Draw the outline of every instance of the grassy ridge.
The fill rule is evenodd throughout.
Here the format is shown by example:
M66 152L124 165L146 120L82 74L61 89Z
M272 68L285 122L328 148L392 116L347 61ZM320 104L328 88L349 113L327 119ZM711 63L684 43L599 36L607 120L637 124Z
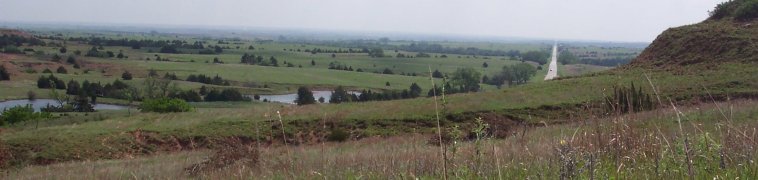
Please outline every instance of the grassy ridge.
M758 117L758 110L755 101L731 101L717 105L703 104L691 107L679 107L684 118L683 131L679 131L676 115L669 109L634 114L604 119L593 119L591 123L576 123L524 130L507 139L486 139L480 144L469 141L459 141L455 149L449 148L448 176L452 178L472 179L505 177L519 179L554 177L591 178L665 178L684 179L692 177L697 179L717 177L732 178L748 178L758 176L755 171L758 166L751 157L758 153L755 142L748 142L748 138L758 138L754 136L742 136L739 132L748 131L757 124L752 120ZM93 178L198 178L221 179L251 177L266 179L275 179L303 177L315 177L331 179L358 178L424 178L437 179L442 178L438 147L426 143L428 136L412 135L406 137L372 138L342 143L311 144L291 147L259 146L260 158L255 166L232 164L226 168L205 172L197 176L190 176L185 169L214 155L210 151L202 150L115 160L84 161L42 166L31 166L2 174L9 179L38 177ZM689 174L683 147L685 137L690 139L693 174ZM729 122L725 122L718 108L730 109ZM728 123L731 133L721 127ZM90 167L97 167L98 171L92 171Z

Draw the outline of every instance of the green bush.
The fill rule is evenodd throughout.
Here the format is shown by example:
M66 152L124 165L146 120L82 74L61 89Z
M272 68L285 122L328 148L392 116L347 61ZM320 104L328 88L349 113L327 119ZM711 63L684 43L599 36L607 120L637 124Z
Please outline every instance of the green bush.
M735 18L738 20L748 20L755 19L758 15L758 0L754 0L750 1L747 1L743 3L745 4L740 5L740 7L736 9L735 14Z
M758 0L731 0L729 1L720 3L716 6L714 10L710 12L710 19L721 19L729 17L732 17L737 20L750 20L758 18Z
M30 120L50 118L52 116L50 113L42 112L43 113L38 112L34 112L33 108L30 104L23 106L17 106L6 109L3 110L2 115L0 115L0 125L9 124L14 124L20 122L28 121Z
M185 101L180 99L172 98L160 98L156 99L148 99L143 101L139 108L143 112L156 112L160 113L179 112L187 112L191 110L191 106Z
M343 130L338 128L333 128L335 129L332 129L328 137L327 138L328 141L334 141L341 142L346 141L349 137L350 136L349 133Z

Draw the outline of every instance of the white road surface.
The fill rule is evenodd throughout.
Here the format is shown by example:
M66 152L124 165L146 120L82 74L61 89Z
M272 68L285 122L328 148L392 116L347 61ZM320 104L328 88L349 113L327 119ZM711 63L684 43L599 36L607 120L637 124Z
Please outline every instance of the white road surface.
M544 80L549 80L553 79L557 77L557 70L558 72L557 63L557 59L558 55L557 48L557 42L556 42L553 47L552 55L550 65L549 63L549 68Z

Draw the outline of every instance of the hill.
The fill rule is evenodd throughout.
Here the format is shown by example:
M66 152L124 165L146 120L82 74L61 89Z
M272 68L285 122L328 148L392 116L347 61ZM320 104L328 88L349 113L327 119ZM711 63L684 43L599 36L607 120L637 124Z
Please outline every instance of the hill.
M711 18L697 24L668 29L661 34L634 60L627 67L642 67L646 68L675 69L682 66L693 65L704 67L713 67L713 65L729 62L750 63L758 63L758 18L758 1L752 0L738 0L724 3L720 5L711 14Z

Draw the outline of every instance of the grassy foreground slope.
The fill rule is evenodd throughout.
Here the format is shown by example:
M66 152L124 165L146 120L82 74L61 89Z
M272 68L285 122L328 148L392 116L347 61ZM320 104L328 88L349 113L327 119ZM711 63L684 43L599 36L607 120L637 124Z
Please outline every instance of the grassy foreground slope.
M521 152L523 156L500 156L509 158L513 177L545 177L564 176L578 159L582 159L582 163L603 162L598 166L607 178L642 177L619 172L635 171L644 175L669 171L668 176L652 175L646 177L687 177L681 158L690 156L677 148L689 142L677 134L673 118L680 113L638 115L627 118L623 116L609 116L611 123L595 123L598 130L557 124L571 122L590 122L585 120L606 115L600 112L605 97L612 93L614 86L628 85L633 82L647 92L653 92L646 77L650 77L661 97L662 108L670 109L669 104L690 105L727 99L754 98L758 95L758 70L755 60L758 54L750 50L730 51L746 47L741 42L753 42L757 39L756 26L744 26L745 22L726 20L710 20L700 24L672 29L663 33L632 65L610 71L529 84L496 91L446 96L441 104L446 130L458 125L468 133L475 117L482 117L495 133L511 134L519 131L518 127L542 124L558 129L537 129L541 133L532 134L519 145L516 138L507 139L509 145L491 145L509 149L503 152ZM192 112L171 114L138 113L132 116L112 116L89 122L46 122L37 130L30 124L2 130L0 159L4 166L16 166L32 164L48 164L73 160L118 159L163 152L217 147L233 138L239 138L248 143L263 142L264 146L278 143L285 137L290 144L309 144L322 141L336 129L347 131L353 139L401 134L434 132L435 102L430 97L406 100L328 105L282 106L271 104L249 104L219 108L201 107ZM742 148L728 138L720 143L734 151L735 157L718 172L727 177L755 177L750 168L758 167L754 164L740 167L735 162L749 162L756 148ZM697 140L701 142L730 135L716 137L708 135L722 132L699 126L698 121L713 124L714 118L720 118L720 111L700 112L694 110L684 115L692 126L685 132L698 133ZM744 132L754 126L755 113L753 101L739 105L745 108L734 114L743 124L732 124L735 132ZM434 163L434 156L427 155L428 161L409 153L417 162L404 164L415 167L427 167L407 174L416 175L439 176L439 166L422 166ZM725 39L720 36L704 36L699 38L718 37L707 42L686 40L700 35L691 32L722 33L721 28L731 29ZM367 167L365 169L340 171L335 173L363 175L362 170L375 170L365 174L384 177L379 168ZM459 171L463 174L472 174L472 159L463 159ZM699 170L715 169L718 159L706 159ZM748 133L730 134L740 142L754 143ZM269 174L287 173L296 176L309 171L291 172L283 168L271 168ZM698 153L708 157L715 155L705 142ZM713 46L724 47L725 52L708 55ZM620 123L628 119L644 121L633 126ZM287 163L300 162L305 157L291 157ZM309 167L304 165L284 165L274 162L282 167ZM373 159L383 160L390 157L380 154ZM574 143L572 133L583 139ZM405 143L415 148L420 142ZM570 138L570 143L555 143ZM500 167L485 172L491 175ZM572 154L572 152L594 152L587 154ZM723 42L719 44L706 44L713 41ZM424 147L431 154L434 148ZM362 152L349 157L359 158ZM372 161L352 161L367 164ZM564 168L561 163L573 164ZM662 130L656 129L660 121ZM339 161L326 161L335 165ZM285 147L278 154L289 149Z

